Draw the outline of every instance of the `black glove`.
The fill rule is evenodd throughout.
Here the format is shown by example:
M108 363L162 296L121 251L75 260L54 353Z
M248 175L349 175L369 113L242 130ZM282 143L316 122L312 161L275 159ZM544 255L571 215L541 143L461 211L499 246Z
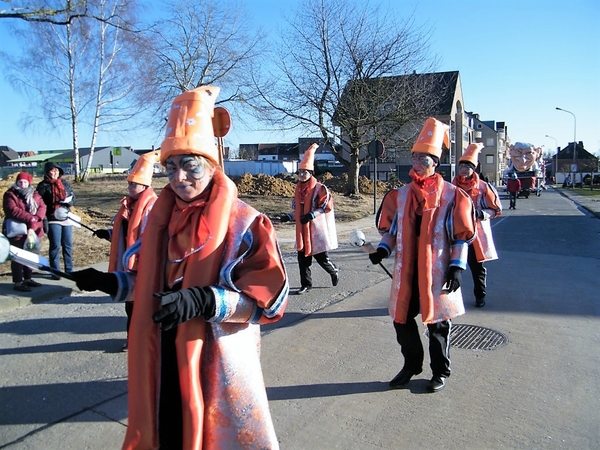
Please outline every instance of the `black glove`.
M99 290L108 294L113 297L116 295L118 288L118 284L116 275L112 273L99 271L93 268L89 268L79 271L71 272L71 274L75 280L77 287L83 291L90 291Z
M104 239L108 241L110 241L110 234L109 230L104 229L101 229L94 231L93 235L99 238Z
M302 224L306 224L312 220L313 220L314 216L310 213L306 213L308 214L305 214L300 217L300 221Z
M448 292L454 292L461 286L462 272L464 270L456 266L451 266L448 270L446 274L445 281L444 285L447 285Z
M154 293L154 297L159 298L161 309L152 316L154 322L162 324L162 330L166 331L195 317L202 316L206 319L213 317L216 310L214 294L210 288L193 287L176 291Z
M482 210L476 210L476 218L480 220L483 220L484 219L484 215Z
M279 218L280 222L285 223L290 221L290 217L286 214L279 216Z
M373 265L376 265L380 263L383 259L389 257L388 253L384 248L380 247L378 248L377 248L376 252L372 253L369 254L369 258Z

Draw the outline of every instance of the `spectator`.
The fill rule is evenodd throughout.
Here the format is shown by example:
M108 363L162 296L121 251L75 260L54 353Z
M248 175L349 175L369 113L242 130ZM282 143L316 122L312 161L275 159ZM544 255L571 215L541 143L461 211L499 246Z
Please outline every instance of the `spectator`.
M166 137L161 147L161 164L166 165L169 184L163 188L151 212L141 240L141 249L137 274L122 272L106 273L88 269L74 273L77 285L82 290L103 290L118 300L126 298L136 278L135 305L130 328L128 361L129 418L123 449L142 448L277 448L278 444L270 414L260 363L260 324L274 322L282 317L288 299L288 283L274 228L268 218L237 198L236 186L219 167L220 154L215 142L211 116L220 88L203 86L179 95L173 102L166 128Z
M328 251L336 249L338 245L335 222L333 199L330 192L326 186L318 182L314 176L314 157L318 144L313 144L305 153L298 170L298 180L292 205L292 212L280 216L281 222L295 221L296 227L296 242L297 258L299 266L301 287L296 293L301 296L312 288L312 276L311 272L312 258L330 275L333 286L337 285L339 281L339 270L329 258Z
M412 377L422 372L424 353L416 318L420 311L423 324L428 327L430 364L433 375L428 385L428 391L435 392L442 390L451 372L449 352L450 344L451 319L465 313L460 287L462 271L466 268L467 249L475 234L475 219L472 201L464 191L445 181L435 171L442 153L442 144L449 146L449 126L433 118L428 118L412 149L413 166L409 174L412 180L409 184L390 191L385 195L376 216L376 225L382 237L375 252L369 255L371 262L376 265L396 251L395 263L389 305L389 309L404 360L404 368L389 382L390 388L399 388L409 382Z
M483 262L499 259L493 241L492 231L489 220L500 216L502 212L502 206L497 192L488 182L481 180L474 170L478 162L478 155L484 145L480 143L474 143L469 145L459 160L458 173L453 180L453 184L463 189L471 198L475 207L476 219L476 237L468 249L468 255L467 262L472 274L474 286L475 306L480 307L485 306L487 270Z
M46 219L48 224L49 252L49 259L50 267L59 271L60 265L60 258L59 254L62 248L63 263L65 272L70 273L73 269L72 246L73 241L72 228L72 222L68 220L58 220L55 216L55 211L59 208L64 208L68 209L75 204L75 196L71 187L67 181L61 178L64 173L63 169L53 162L47 162L44 167L44 178L37 186L37 190L46 205ZM55 280L61 278L54 274L51 277Z
M20 172L17 176L15 184L6 191L3 197L3 209L5 216L5 220L3 226L3 233L8 235L6 228L6 221L11 220L25 224L24 229L29 230L33 230L39 239L44 235L43 228L43 222L46 212L46 206L39 195L31 185L33 179L32 175L26 172ZM39 287L41 284L32 279L32 269L13 260L11 262L11 272L14 285L14 290L24 292L30 292L32 287ZM25 233L13 236L7 236L11 245L20 248L24 248L27 238L27 230Z
M112 228L97 230L93 235L111 241L108 270L109 272L122 271L129 271L136 272L138 264L138 253L129 254L125 251L132 247L142 235L147 223L148 216L157 198L156 194L151 186L155 162L160 160L160 152L154 151L146 153L139 158L127 178L128 184L128 195L121 200L121 207L114 218ZM130 326L133 307L133 295L125 301L125 309L127 317L126 331L128 335ZM123 351L128 349L127 341L123 346Z
M512 172L508 180L506 189L509 194L510 205L509 208L515 210L516 208L516 203L518 195L521 190L521 183L517 176L516 172Z

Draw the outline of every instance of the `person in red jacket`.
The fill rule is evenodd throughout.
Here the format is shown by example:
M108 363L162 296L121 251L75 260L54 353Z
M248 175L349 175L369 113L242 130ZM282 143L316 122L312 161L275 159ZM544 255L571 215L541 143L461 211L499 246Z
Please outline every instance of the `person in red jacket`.
M509 194L510 204L509 209L516 209L516 202L518 194L521 190L521 182L517 177L516 173L513 172L510 176L507 183L507 189L506 189Z
M6 191L3 198L3 208L5 215L5 222L2 232L6 234L6 219L12 219L26 224L28 230L32 229L40 239L44 234L43 229L43 220L46 214L46 206L41 197L31 184L33 180L32 175L26 172L20 172L17 177L15 184ZM14 290L25 292L30 292L32 287L39 287L41 284L32 279L32 269L13 260L11 263L12 278L14 283ZM27 236L26 234L14 236L7 236L11 245L19 248L23 248L25 244Z

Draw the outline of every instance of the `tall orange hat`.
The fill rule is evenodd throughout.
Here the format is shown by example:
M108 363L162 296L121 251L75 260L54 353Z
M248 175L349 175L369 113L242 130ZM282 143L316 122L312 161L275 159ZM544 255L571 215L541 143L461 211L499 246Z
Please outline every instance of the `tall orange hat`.
M160 162L160 151L151 151L140 156L127 178L127 181L147 186L151 186L152 178L154 170L154 164Z
M214 107L220 88L213 86L201 86L201 87L182 93L173 100L167 124L165 138L161 146L161 153L160 160L163 165L170 156L188 154L201 155L219 166L219 151L215 141L212 118L214 113Z
M449 126L441 122L434 118L430 117L426 121L418 137L411 150L412 153L425 153L436 157L441 158L443 144L448 148L450 147L449 140Z
M470 143L463 154L459 159L459 163L462 162L470 162L476 168L478 165L478 157L480 152L484 146L482 143Z
M317 143L313 143L307 150L304 154L300 164L299 169L309 170L314 171L314 158L316 151L319 146Z

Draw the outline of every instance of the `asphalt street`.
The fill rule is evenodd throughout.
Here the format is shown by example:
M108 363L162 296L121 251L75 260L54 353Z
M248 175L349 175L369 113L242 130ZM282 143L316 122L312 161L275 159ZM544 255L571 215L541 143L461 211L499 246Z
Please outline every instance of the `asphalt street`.
M431 374L426 355L423 373L417 376L403 389L389 391L387 384L403 365L387 306L390 279L380 267L371 265L366 255L347 241L351 231L361 229L374 244L378 239L372 216L355 223L338 224L340 248L330 255L341 268L341 282L333 288L327 274L315 265L313 269L315 288L304 296L292 295L284 318L277 324L263 328L262 363L274 423L282 449L578 449L598 448L600 441L600 389L596 383L600 364L600 308L597 297L600 262L600 203L581 197L569 198L564 192L550 188L539 197L518 200L516 211L508 210L508 200L503 198L504 215L492 223L500 260L488 263L488 296L485 308L475 308L469 271L463 273L463 291L467 312L453 322L457 332L451 352L453 372L444 391L430 395L425 388ZM127 422L127 381L126 354L120 351L125 338L125 314L123 305L114 303L102 293L81 293L68 281L43 280L44 285L33 298L15 295L9 280L3 279L0 286L0 449L120 449ZM300 285L293 247L293 226L277 231L294 291Z

